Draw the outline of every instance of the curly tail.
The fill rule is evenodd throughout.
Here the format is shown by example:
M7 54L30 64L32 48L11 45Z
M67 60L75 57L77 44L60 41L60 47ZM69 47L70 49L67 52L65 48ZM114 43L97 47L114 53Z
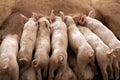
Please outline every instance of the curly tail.
M116 57L115 54L119 52L117 51L120 50L120 48L118 48L114 50L112 49L111 49L107 52L109 57L113 57L111 56Z
M36 68L36 66L37 68L39 64L39 60L38 59L34 59L32 62L32 66Z
M58 63L62 63L64 59L65 58L61 55L59 55L58 58Z
M8 68L9 66L9 58L7 58L3 60L3 64L2 69L4 69L4 70Z

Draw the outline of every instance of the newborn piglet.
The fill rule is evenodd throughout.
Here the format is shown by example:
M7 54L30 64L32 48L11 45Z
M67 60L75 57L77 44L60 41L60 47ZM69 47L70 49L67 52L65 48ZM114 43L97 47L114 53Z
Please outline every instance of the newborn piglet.
M40 17L42 18L38 19L39 24L39 28L37 36L36 45L35 53L34 60L32 62L32 66L36 69L38 76L37 78L40 80L42 80L41 69L43 69L44 70L43 75L46 79L47 75L47 72L49 60L50 46L50 27L49 29L50 25L50 24L47 18L45 17Z
M29 19L23 15L22 14L20 15L28 21L25 23L21 37L20 44L20 49L18 55L18 62L20 66L22 66L21 72L20 73L24 72L24 70L25 70L30 66L32 59L33 52L35 44L38 27L38 24L37 19L38 19L36 14L34 12L33 17L29 18Z
M0 47L0 80L5 80L3 79L7 77L3 77L7 75L9 76L11 80L19 80L19 69L17 61L18 46L19 40L18 35L15 34L13 35L8 34L3 40Z
M49 71L49 80L53 80L55 78L57 80L61 80L61 77L63 73L66 68L67 64L67 48L68 42L67 33L67 29L66 25L63 20L64 15L62 12L61 17L57 16L54 15L53 10L51 11L51 15L50 19L52 23L51 24L52 43L51 42L52 46L52 54L50 58ZM54 71L55 73L57 71L56 75L58 76L56 76L54 75Z

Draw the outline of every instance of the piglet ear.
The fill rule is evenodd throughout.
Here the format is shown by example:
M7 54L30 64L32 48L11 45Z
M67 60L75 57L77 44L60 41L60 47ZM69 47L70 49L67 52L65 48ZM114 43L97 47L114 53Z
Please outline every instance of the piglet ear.
M38 19L39 19L38 14L34 12L32 12L32 16L36 22Z
M95 10L94 9L90 11L88 15L89 17L94 18L95 18L96 14Z
M84 15L80 18L82 19L78 22L81 24L84 24L86 21L86 15Z
M51 23L55 21L55 17L54 10L51 10L50 17L50 21Z
M28 21L28 19L25 15L21 14L19 15L24 19Z
M38 14L38 18L40 18L44 16L43 14L39 13Z
M62 20L64 21L65 17L63 12L61 11L59 12Z
M76 24L80 21L81 15L82 14L77 14L72 17L74 21Z

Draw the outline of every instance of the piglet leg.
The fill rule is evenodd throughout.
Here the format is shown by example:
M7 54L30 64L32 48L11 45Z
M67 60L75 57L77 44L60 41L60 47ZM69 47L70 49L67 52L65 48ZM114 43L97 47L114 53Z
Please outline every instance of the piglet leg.
M60 80L62 76L63 72L64 71L59 70L59 71L56 77L55 76L55 80Z
M54 76L54 68L51 64L50 66L49 73L49 79L47 80L53 80Z
M103 80L108 80L108 75L106 70L106 66L100 66L101 71L103 78Z
M91 68L95 75L99 74L98 73L94 62L94 56L91 60Z
M120 63L116 62L114 64L115 76L115 80L119 80L119 64Z
M13 73L9 73L10 77L11 75L11 80L19 80L19 68L17 62L14 63L13 61L14 64L11 66L10 71L10 72L14 72Z
M109 71L110 75L110 79L111 79L115 78L113 76L113 70L112 65L111 63L109 67L110 71L109 69L110 73Z
M42 80L41 69L37 69L37 80Z
M43 75L45 79L46 80L47 80L47 73L48 67L47 65L44 69Z

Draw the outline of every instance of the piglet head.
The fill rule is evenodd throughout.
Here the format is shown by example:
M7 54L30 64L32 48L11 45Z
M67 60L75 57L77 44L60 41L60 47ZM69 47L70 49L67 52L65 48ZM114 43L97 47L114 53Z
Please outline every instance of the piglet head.
M79 23L83 25L84 24L88 21L92 19L93 18L95 18L96 14L94 9L90 11L88 15L89 16L84 15L82 16L79 22Z
M75 23L72 17L70 16L65 16L64 22L66 23L67 27L71 25L75 25Z
M32 17L36 23L37 20L38 22L39 17L37 13L33 12L32 13Z
M42 17L38 20L40 27L45 28L49 30L50 30L50 24L48 19L46 18L48 17Z
M43 15L39 13L32 12L32 17L35 22L35 23L38 27L39 21L38 23L39 18L43 17Z
M32 16L34 20L34 21L38 21L40 18L44 16L43 14L39 13L32 12Z
M90 11L88 15L89 16L78 14L73 16L73 18L76 24L79 25L84 25L86 22L88 18L90 21L91 18L95 18L96 14L94 9Z
M22 14L20 14L23 19L27 21L24 23L24 29L28 27L36 27L37 30L38 26L38 18L39 18L37 14L38 13L34 13L33 11L32 16L31 18L28 18Z
M73 19L78 26L79 24L79 20L80 20L82 15L80 13L75 15L74 14Z
M63 21L64 19L64 14L61 10L59 13L60 13L60 16L56 16L54 13L54 10L52 10L50 16L50 23L54 23L56 20Z
M24 23L26 23L30 21L32 21L37 22L38 18L37 14L33 12L32 14L32 18L27 18L25 15L21 14L20 15L23 19Z

